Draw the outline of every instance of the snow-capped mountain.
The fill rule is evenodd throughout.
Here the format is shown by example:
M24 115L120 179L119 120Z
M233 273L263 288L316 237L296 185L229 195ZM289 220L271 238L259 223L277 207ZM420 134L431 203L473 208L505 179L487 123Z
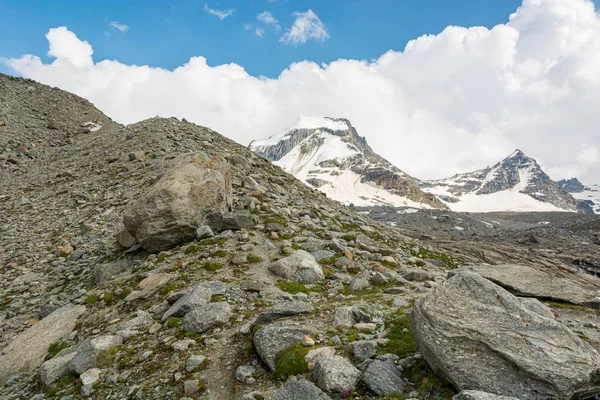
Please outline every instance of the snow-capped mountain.
M405 173L374 152L367 143L365 138L359 136L356 130L347 119L303 117L296 125L281 135L276 135L266 140L251 142L249 146L256 153L270 160L302 181L319 189L329 197L344 203L360 206L382 205L405 206L427 208L447 209L446 205L432 194L425 192L419 188L419 181Z
M534 159L527 156L519 149L512 154L492 167L468 173L459 174L446 179L422 182L421 188L435 195L445 202L454 211L477 212L508 211L573 211L585 212L584 208L578 210L578 201L565 191L545 173Z
M579 208L589 207L593 213L600 214L600 185L597 184L587 187L576 178L570 178L572 179L558 181L559 186L565 191L571 194L575 199L579 200Z

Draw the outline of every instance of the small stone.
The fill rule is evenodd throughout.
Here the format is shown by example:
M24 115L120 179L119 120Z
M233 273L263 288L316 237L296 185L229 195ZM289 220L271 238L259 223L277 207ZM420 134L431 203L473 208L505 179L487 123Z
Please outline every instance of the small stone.
M59 246L57 247L58 255L61 257L67 257L72 253L74 249L73 247L69 245L64 245L66 246Z
M198 393L199 393L200 389L199 381L197 380L188 380L184 382L184 391L186 396L192 396Z
M306 335L304 336L303 336L301 340L301 344L306 347L311 347L315 345L315 341L310 336Z
M200 366L207 360L205 356L201 355L193 355L187 360L186 365L186 370L187 372L191 372L198 368Z
M196 231L196 240L200 240L213 237L214 235L213 231L212 230L209 226L200 226Z
M241 366L237 368L235 376L238 381L243 382L247 381L247 379L251 377L255 371L255 367L246 365L245 366Z
M376 328L376 324L372 323L358 323L354 325L354 328L361 332L373 332Z
M172 349L176 351L187 351L190 345L196 344L196 341L192 339L187 338L176 342L171 345Z
M317 362L323 357L331 357L335 355L336 351L334 347L321 347L310 350L306 355L305 360L308 365L309 370L313 370Z
M97 382L100 378L100 369L96 368L92 368L84 372L80 375L80 379L82 383L84 386L88 385L92 385Z

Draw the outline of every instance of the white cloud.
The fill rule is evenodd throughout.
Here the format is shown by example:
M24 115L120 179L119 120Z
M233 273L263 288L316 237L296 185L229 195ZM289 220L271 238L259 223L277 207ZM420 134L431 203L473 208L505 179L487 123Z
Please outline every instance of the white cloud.
M263 28L256 28L255 31L255 35L261 37L263 37L265 32Z
M265 11L257 15L257 20L267 25L273 25L277 31L281 28L277 20L273 16L271 12Z
M299 12L293 13L296 18L292 26L279 40L287 44L292 44L296 45L300 44L304 44L309 40L324 41L330 38L325 26L315 13L309 9L308 11L303 13Z
M243 144L283 131L301 115L347 117L377 152L410 174L422 178L439 178L491 165L518 148L539 161L555 179L577 175L586 183L600 182L600 56L600 18L590 0L524 0L523 4L511 17L509 22L491 29L451 27L436 35L425 35L408 43L403 51L389 51L374 61L340 60L322 65L306 61L292 64L275 79L252 77L240 65L230 64L209 67L204 57L192 57L189 62L173 70L124 64L113 60L92 61L93 48L64 27L49 30L47 36L53 61L45 64L38 56L28 55L5 61L17 74L71 91L87 98L116 121L129 123L157 115L183 117L216 130Z
M124 33L128 31L129 30L129 26L124 24L122 24L117 21L110 21L109 24L109 26L120 31L122 33Z
M218 10L216 9L209 8L207 4L205 2L204 10L208 13L217 17L221 20L223 20L228 17L232 15L235 11L235 9Z

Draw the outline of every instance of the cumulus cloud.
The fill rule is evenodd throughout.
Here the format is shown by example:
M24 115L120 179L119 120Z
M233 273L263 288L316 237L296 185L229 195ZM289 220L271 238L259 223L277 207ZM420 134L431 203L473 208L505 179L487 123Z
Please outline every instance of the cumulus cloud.
M273 25L277 31L280 29L280 25L278 23L277 19L274 18L271 12L265 11L257 15L257 20L267 25Z
M209 8L207 4L205 2L204 10L208 13L217 17L221 20L223 20L228 17L232 15L235 11L235 9L231 9L221 10Z
M263 28L256 28L255 31L255 35L261 37L263 37L265 33Z
M128 123L157 115L183 117L216 130L243 144L279 133L295 123L299 115L348 117L376 151L408 173L419 178L440 178L492 165L518 148L539 161L555 180L577 175L586 183L600 182L600 36L600 18L590 0L525 0L506 23L492 28L450 26L439 34L423 36L409 42L402 51L389 51L373 61L339 60L325 65L306 61L292 64L273 79L251 76L239 65L231 64L209 67L204 57L193 57L185 64L173 70L125 64L111 60L92 60L93 48L64 27L52 29L47 33L52 61L47 63L32 54L5 61L16 73L73 92L90 100L115 120Z
M319 18L310 8L306 13L298 12L294 13L295 19L292 26L279 40L284 43L296 45L300 44L304 44L309 40L324 41L330 38L325 26Z
M128 31L129 30L129 26L124 24L122 24L117 21L110 21L109 24L110 27L118 30L122 33L124 33Z

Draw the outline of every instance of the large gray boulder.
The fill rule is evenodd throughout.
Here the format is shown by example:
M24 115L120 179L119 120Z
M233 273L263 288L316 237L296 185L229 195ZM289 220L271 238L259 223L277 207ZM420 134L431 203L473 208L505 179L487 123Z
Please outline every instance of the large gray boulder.
M279 318L287 317L302 314L312 313L314 311L314 307L310 303L295 300L293 301L284 301L267 308L262 311L252 325L263 325L274 321Z
M158 252L195 238L197 229L204 225L219 230L223 213L226 211L231 201L231 174L226 162L223 158L200 153L192 155L183 155L174 160L173 165L149 191L136 201L129 204L124 211L123 222L128 232L137 239L142 248L150 252Z
M300 283L315 283L324 279L325 277L321 267L316 261L314 257L309 253L303 250L297 250L289 256L281 259L272 264L269 269L273 273L288 280Z
M385 361L375 360L369 364L363 375L363 381L368 388L377 395L391 395L397 393L402 393L404 390L405 383L401 378L401 373L392 360Z
M227 302L214 302L195 308L190 312L186 314L183 320L182 326L184 330L198 333L202 333L222 325L228 322L231 315L231 308Z
M361 380L362 373L345 358L340 356L334 355L335 356L322 358L315 364L314 374L318 386L326 392L333 392L341 394L345 394L356 389Z
M454 276L430 294L415 303L411 317L411 327L422 356L437 374L445 378L459 390L479 390L493 394L516 397L522 400L539 400L551 398L564 399L583 398L587 395L600 393L600 355L587 343L558 321L524 307L519 299L494 283L472 272L463 272Z
M31 372L42 364L47 353L50 345L68 336L73 330L77 321L78 317L84 313L86 309L84 306L76 306L68 305L56 310L49 315L26 330L18 336L4 348L0 352L0 386L3 386L12 377L18 374L23 374Z
M474 272L499 285L518 296L544 298L568 302L600 309L600 298L598 294L600 290L600 278L570 269L565 271L555 267L542 267L536 268L529 266L513 264L490 265L482 264L478 265L463 267L455 272L456 273L466 270Z
M283 386L270 396L266 400L330 400L332 399L311 382L305 379L299 379L292 375Z
M89 369L97 367L97 358L100 353L111 348L122 345L123 343L123 337L116 335L103 335L85 342L73 349L77 353L68 366L68 370L77 374L81 374Z
M278 352L288 347L297 343L306 335L312 335L314 332L311 328L294 326L287 322L278 322L260 328L254 335L253 342L256 351L266 365L273 371L275 371L275 358Z

